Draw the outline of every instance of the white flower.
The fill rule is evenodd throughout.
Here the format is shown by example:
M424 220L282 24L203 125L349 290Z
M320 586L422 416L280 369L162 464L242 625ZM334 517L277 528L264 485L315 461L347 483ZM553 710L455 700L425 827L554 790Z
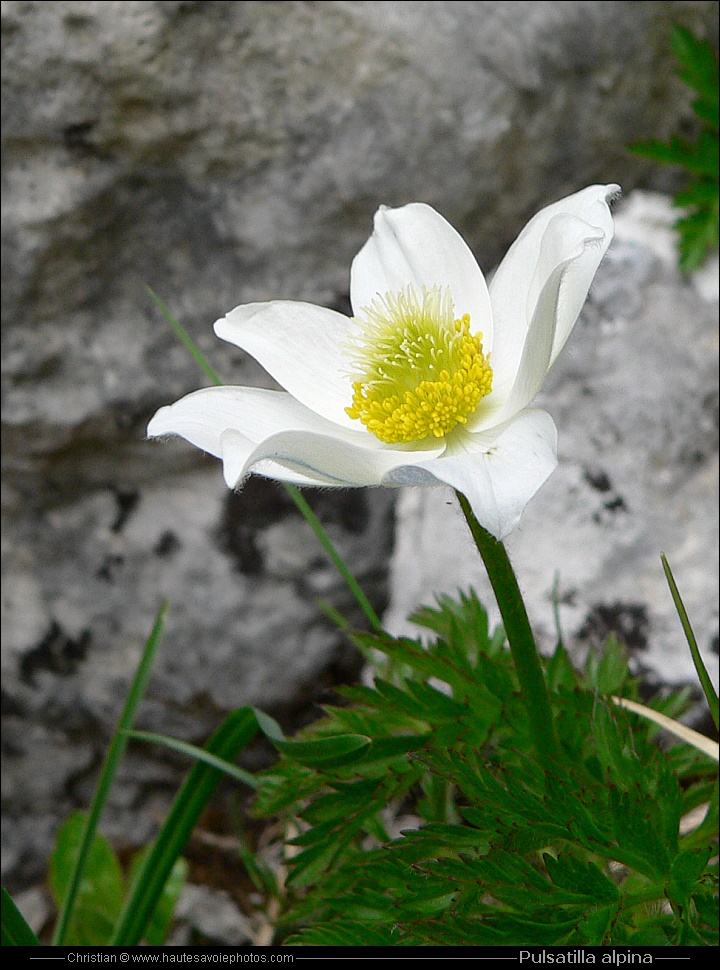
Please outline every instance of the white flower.
M556 428L547 412L528 408L571 332L614 230L608 203L620 190L611 185L590 187L542 210L531 220L510 249L488 286L469 248L455 230L427 204L413 204L376 212L373 234L352 263L350 296L355 317L305 303L279 301L239 306L214 325L216 334L252 355L285 390L230 386L203 388L158 411L148 426L149 437L177 434L222 460L227 486L238 488L250 473L307 486L448 485L465 494L479 523L499 540L516 527L525 506L556 466Z

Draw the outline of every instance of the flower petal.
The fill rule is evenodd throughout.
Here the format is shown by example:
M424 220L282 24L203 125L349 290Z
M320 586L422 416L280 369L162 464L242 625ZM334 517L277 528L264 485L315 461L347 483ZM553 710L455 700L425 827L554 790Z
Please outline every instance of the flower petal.
M354 259L351 271L351 304L356 314L376 298L390 292L398 292L413 283L417 288L437 286L449 287L452 294L456 317L470 314L472 332L482 331L485 352L492 350L493 320L489 294L484 277L470 249L454 228L430 206L422 203L413 203L397 209L381 207L374 217L374 230L369 240Z
M387 448L375 439L377 447L364 447L330 435L298 431L286 431L275 435L261 442L247 458L241 473L241 478L252 472L258 464L263 468L265 462L270 461L294 473L309 477L323 485L351 487L380 485L385 474L396 466L433 459L442 454L445 448L445 444L414 451Z
M222 386L201 389L187 395L172 405L161 408L150 421L147 432L151 438L171 434L180 435L197 447L217 457L223 457L221 437L228 428L237 431L254 444L280 431L291 429L345 435L362 442L366 436L363 432L344 430L316 414L285 392L249 387Z
M241 486L247 474L245 470L248 460L256 447L256 443L251 441L241 433L233 429L228 429L221 434L221 441L224 479L229 488L234 489ZM253 473L275 480L302 486L328 486L328 482L295 472L270 460L253 463Z
M565 316L569 291L587 247L593 244L588 238L588 225L574 216L558 215L552 219L543 238L541 261L549 265L556 263L548 274L544 266L541 275L545 282L543 288L534 300L534 311L526 337L514 382L509 391L500 384L501 377L495 376L494 394L488 397L485 408L481 408L468 423L468 431L476 432L506 421L529 405L541 389L554 359L554 349L557 344L558 318ZM572 250L573 237L576 245Z
M502 539L516 527L526 505L556 467L557 436L555 426L550 416L542 410L526 410L493 432L476 435L466 434L462 439L464 451L449 452L437 460L418 464L417 472L426 474L424 481L419 474L416 484L429 484L427 476L431 475L439 482L446 483L466 496L479 523L497 539ZM405 469L398 468L386 474L383 484L412 484L412 473L408 476Z
M215 323L214 329L217 336L240 347L257 360L278 383L299 401L318 414L344 427L357 427L357 423L347 416L344 409L352 402L351 381L347 374L349 364L343 352L351 320L332 310L300 302L274 301L239 306Z
M572 269L564 279L555 317L555 332L550 359L551 364L562 348L574 325L598 266L613 236L613 226L608 202L620 192L617 185L589 187L542 210L527 225L517 238L495 273L490 285L495 325L492 364L495 378L494 385L500 395L508 393L518 373L528 327L533 320L540 295L557 267L569 259L573 259Z

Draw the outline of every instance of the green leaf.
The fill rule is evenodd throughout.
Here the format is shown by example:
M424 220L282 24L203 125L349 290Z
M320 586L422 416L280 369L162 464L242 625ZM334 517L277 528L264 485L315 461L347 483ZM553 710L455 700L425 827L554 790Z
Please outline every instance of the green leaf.
M705 891L695 892L692 896L692 901L696 909L700 921L717 932L718 925L717 886L713 887L708 887Z
M406 686L407 692L418 701L427 719L435 722L448 719L455 720L467 713L467 706L455 700L436 688L422 682L409 682Z
M570 691L576 686L577 676L564 646L559 640L556 648L546 668L546 674L548 682L548 688L552 691Z
M694 144L674 134L668 143L654 141L640 142L630 147L632 152L661 162L665 164L681 166L687 171L696 175L710 178L717 177L718 153L718 147L717 140L708 133L703 131Z
M148 946L163 946L172 924L176 906L187 879L188 865L184 858L178 858L174 864L144 933L144 939ZM145 847L133 857L130 869L131 887L136 882L150 849Z
M667 144L656 141L641 142L628 147L631 152L654 159L664 164L681 166L688 174L688 185L675 195L675 205L685 207L685 213L675 224L679 239L679 263L682 271L688 273L698 268L710 252L717 248L719 235L718 140L719 119L718 106L718 60L712 47L707 41L696 39L690 31L678 26L673 30L672 45L680 66L677 76L698 94L692 106L701 128L694 142L674 135Z
M198 818L212 796L223 775L222 770L200 762L192 769L176 799L159 834L145 859L110 941L113 946L135 946L143 936L176 862L184 849ZM229 715L215 732L205 748L207 752L225 761L234 760L240 752L257 735L258 723L254 708L243 707Z
M150 678L155 658L162 639L169 603L165 601L158 612L154 625L146 642L140 662L131 686L113 738L105 759L84 831L63 898L53 937L53 946L63 945L83 878L86 863L105 804L127 745L126 731L130 729Z
M408 893L404 899L400 918L415 918L419 916L431 916L443 914L457 901L457 892L436 895L436 889L430 897L421 895L416 890L413 894Z
M304 741L274 741L275 746L287 757L305 766L320 768L328 768L348 764L361 758L371 744L371 739L365 736L348 734L323 738L318 740Z
M405 763L407 754L422 749L431 739L433 735L423 734L417 735L404 735L378 739L371 742L370 746L362 754L362 766L373 764L377 762L391 760L400 760Z
M621 693L625 683L629 676L629 672L626 651L621 642L615 636L610 635L605 642L601 651L591 651L586 662L586 674L589 686L604 696Z
M1 946L39 946L39 941L6 889L2 885L1 890L2 901L1 918Z
M592 911L578 924L578 935L581 943L588 945L600 945L606 936L611 924L617 913L618 905L606 905Z
M270 741L280 741L284 740L283 732L279 724L272 718L257 708L253 708L258 726Z
M707 207L711 210L704 215L709 216L713 214L713 209L717 208L718 202L718 188L716 180L710 179L698 179L676 193L673 200L674 205L681 208Z
M688 273L698 269L709 252L718 247L718 201L717 197L709 208L700 208L677 221L676 226L680 234L680 266L683 272Z
M547 790L550 798L549 811L557 820L560 825L565 824L584 846L599 846L606 845L613 839L609 828L610 820L602 810L602 802L598 805L599 798L591 798L591 792L582 789L574 778L557 779L551 776L547 780ZM604 796L607 783L604 777L601 782Z
M285 757L261 778L259 797L265 813L270 806L301 822L288 883L286 926L305 928L291 939L296 946L343 939L346 946L355 932L366 946L375 932L385 945L627 945L640 931L657 946L711 939L714 929L702 922L712 888L705 870L682 915L659 913L678 852L700 848L712 837L710 821L692 834L678 838L680 816L711 798L711 767L700 753L661 749L653 742L657 727L614 705L611 692L619 687L636 696L618 643L591 661L590 682L557 653L552 699L566 760L547 770L537 763L508 651L478 652L471 662L459 658L466 615L444 604L427 618L448 637L429 644L383 637L366 637L367 647L384 649L394 661L372 685L343 690L346 705L326 709L325 716L303 732L303 742L348 735L372 739L360 758L344 764L307 766ZM652 704L673 716L683 713L682 695L673 695ZM450 695L436 686L436 678L453 689ZM479 738L471 726L483 722ZM616 877L609 867L621 864Z
M398 944L399 935L394 927L370 925L366 922L347 919L340 919L331 926L319 925L307 928L292 936L286 941L286 946L328 946L341 947L393 946Z
M692 657L716 730L719 729L718 697L704 664L683 602L667 559L663 553L661 557L663 567L673 600L685 634Z
M336 785L337 790L319 797L304 811L304 818L315 826L340 819L346 819L367 806L373 804L381 783L375 778L368 780Z
M544 922L539 922L535 920L519 918L509 914L504 914L488 920L486 929L490 929L501 936L512 945L518 945L517 941L521 940L523 946L548 946L564 944L569 934L574 930L577 923L576 919L562 921L549 918Z
M622 862L629 861L632 867L653 880L661 878L669 867L668 850L658 837L654 827L649 800L641 798L635 791L627 792L611 787L609 792L613 813L613 826L615 838L618 844L617 859Z
M594 863L577 859L567 853L560 853L555 859L549 854L545 854L544 859L549 876L555 885L573 894L584 897L588 897L598 903L612 903L619 900L620 894L617 888Z
M368 706L385 712L389 715L401 713L405 714L415 722L429 722L428 712L424 704L410 693L407 682L401 688L378 678L372 688L359 687L351 690L353 697L359 700L362 696L367 699Z
M287 880L287 885L296 888L301 888L313 885L332 864L348 844L349 839L347 835L343 838L338 838L331 840L325 840L317 844L304 849L291 859L292 867Z
M257 788L258 782L252 774L237 766L221 759L204 750L193 745L176 739L150 732L138 731L127 731L127 737L162 745L170 749L204 763L219 770L238 781L254 789Z
M83 877L76 896L76 900L66 937L66 945L81 946L101 946L106 945L115 922L123 906L125 883L121 867L113 848L105 837L96 831L86 855ZM50 860L49 884L56 904L59 908L70 887L72 876L88 825L88 815L78 812L68 817L58 833L55 847Z
M613 781L624 788L630 787L635 778L638 766L627 743L627 736L620 726L615 712L610 710L602 703L598 703L594 713L593 724L594 738L598 757L605 768L610 774Z
M441 847L453 846L460 848L474 847L484 851L490 848L485 834L477 829L470 826L436 823L431 822L418 829L409 830L402 833L406 842L419 843L423 842L427 844L427 851L429 855L434 855L436 850Z
M715 122L717 125L718 95L718 62L712 45L707 41L696 38L689 30L677 24L672 30L671 41L674 52L683 69L679 74L681 79L715 107Z
M281 892L276 874L270 866L266 864L256 855L245 841L240 841L238 852L246 871L256 890L265 896L278 897Z
M689 899L699 888L699 882L712 852L712 846L704 847L681 852L673 862L668 887L668 896L671 901L682 907L686 906Z
M437 633L441 639L449 643L461 643L464 649L461 657L465 658L465 665L471 667L479 655L493 655L502 647L504 635L501 629L499 636L490 637L487 611L479 600L475 591L471 590L467 593L460 593L457 599L444 595L436 597L437 608L421 608L408 618L411 622Z

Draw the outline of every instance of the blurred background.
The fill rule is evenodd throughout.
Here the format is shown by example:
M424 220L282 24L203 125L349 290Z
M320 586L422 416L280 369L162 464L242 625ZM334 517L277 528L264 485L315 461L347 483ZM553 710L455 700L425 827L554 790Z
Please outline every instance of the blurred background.
M633 141L693 132L692 92L678 80L669 38L674 23L717 45L717 2L3 2L3 347L3 880L15 891L41 882L58 821L87 802L145 639L163 598L172 600L168 630L139 726L199 742L233 708L252 702L291 728L305 721L337 682L358 675L359 660L315 603L320 596L360 624L351 598L282 488L253 478L237 496L226 491L218 463L181 442L146 442L145 425L156 408L207 382L156 309L146 287L163 297L226 382L272 385L256 364L213 336L212 322L239 303L276 298L305 300L348 311L349 268L380 204L431 203L462 233L489 272L525 222L541 206L594 182L620 182L626 196L618 211L618 237L545 403L560 425L562 466L514 540L543 642L553 640L550 592L557 572L569 631L581 650L613 630L625 638L651 682L693 681L659 566L659 551L667 551L708 659L717 665L717 287L679 275L671 237L670 195L680 174L627 151ZM409 609L442 585L455 587L468 577L462 546L427 531L449 499L361 490L308 496L372 601L400 628ZM125 761L104 829L118 844L137 845L151 837L186 766L179 758L138 746Z

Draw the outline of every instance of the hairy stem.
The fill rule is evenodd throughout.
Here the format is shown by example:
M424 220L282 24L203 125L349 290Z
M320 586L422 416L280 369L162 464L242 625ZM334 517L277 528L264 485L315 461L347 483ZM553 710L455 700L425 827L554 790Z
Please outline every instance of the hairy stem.
M557 759L559 749L546 685L536 645L518 583L504 546L479 524L465 496L457 491L459 502L487 571L500 611L531 726L538 759L547 766Z

